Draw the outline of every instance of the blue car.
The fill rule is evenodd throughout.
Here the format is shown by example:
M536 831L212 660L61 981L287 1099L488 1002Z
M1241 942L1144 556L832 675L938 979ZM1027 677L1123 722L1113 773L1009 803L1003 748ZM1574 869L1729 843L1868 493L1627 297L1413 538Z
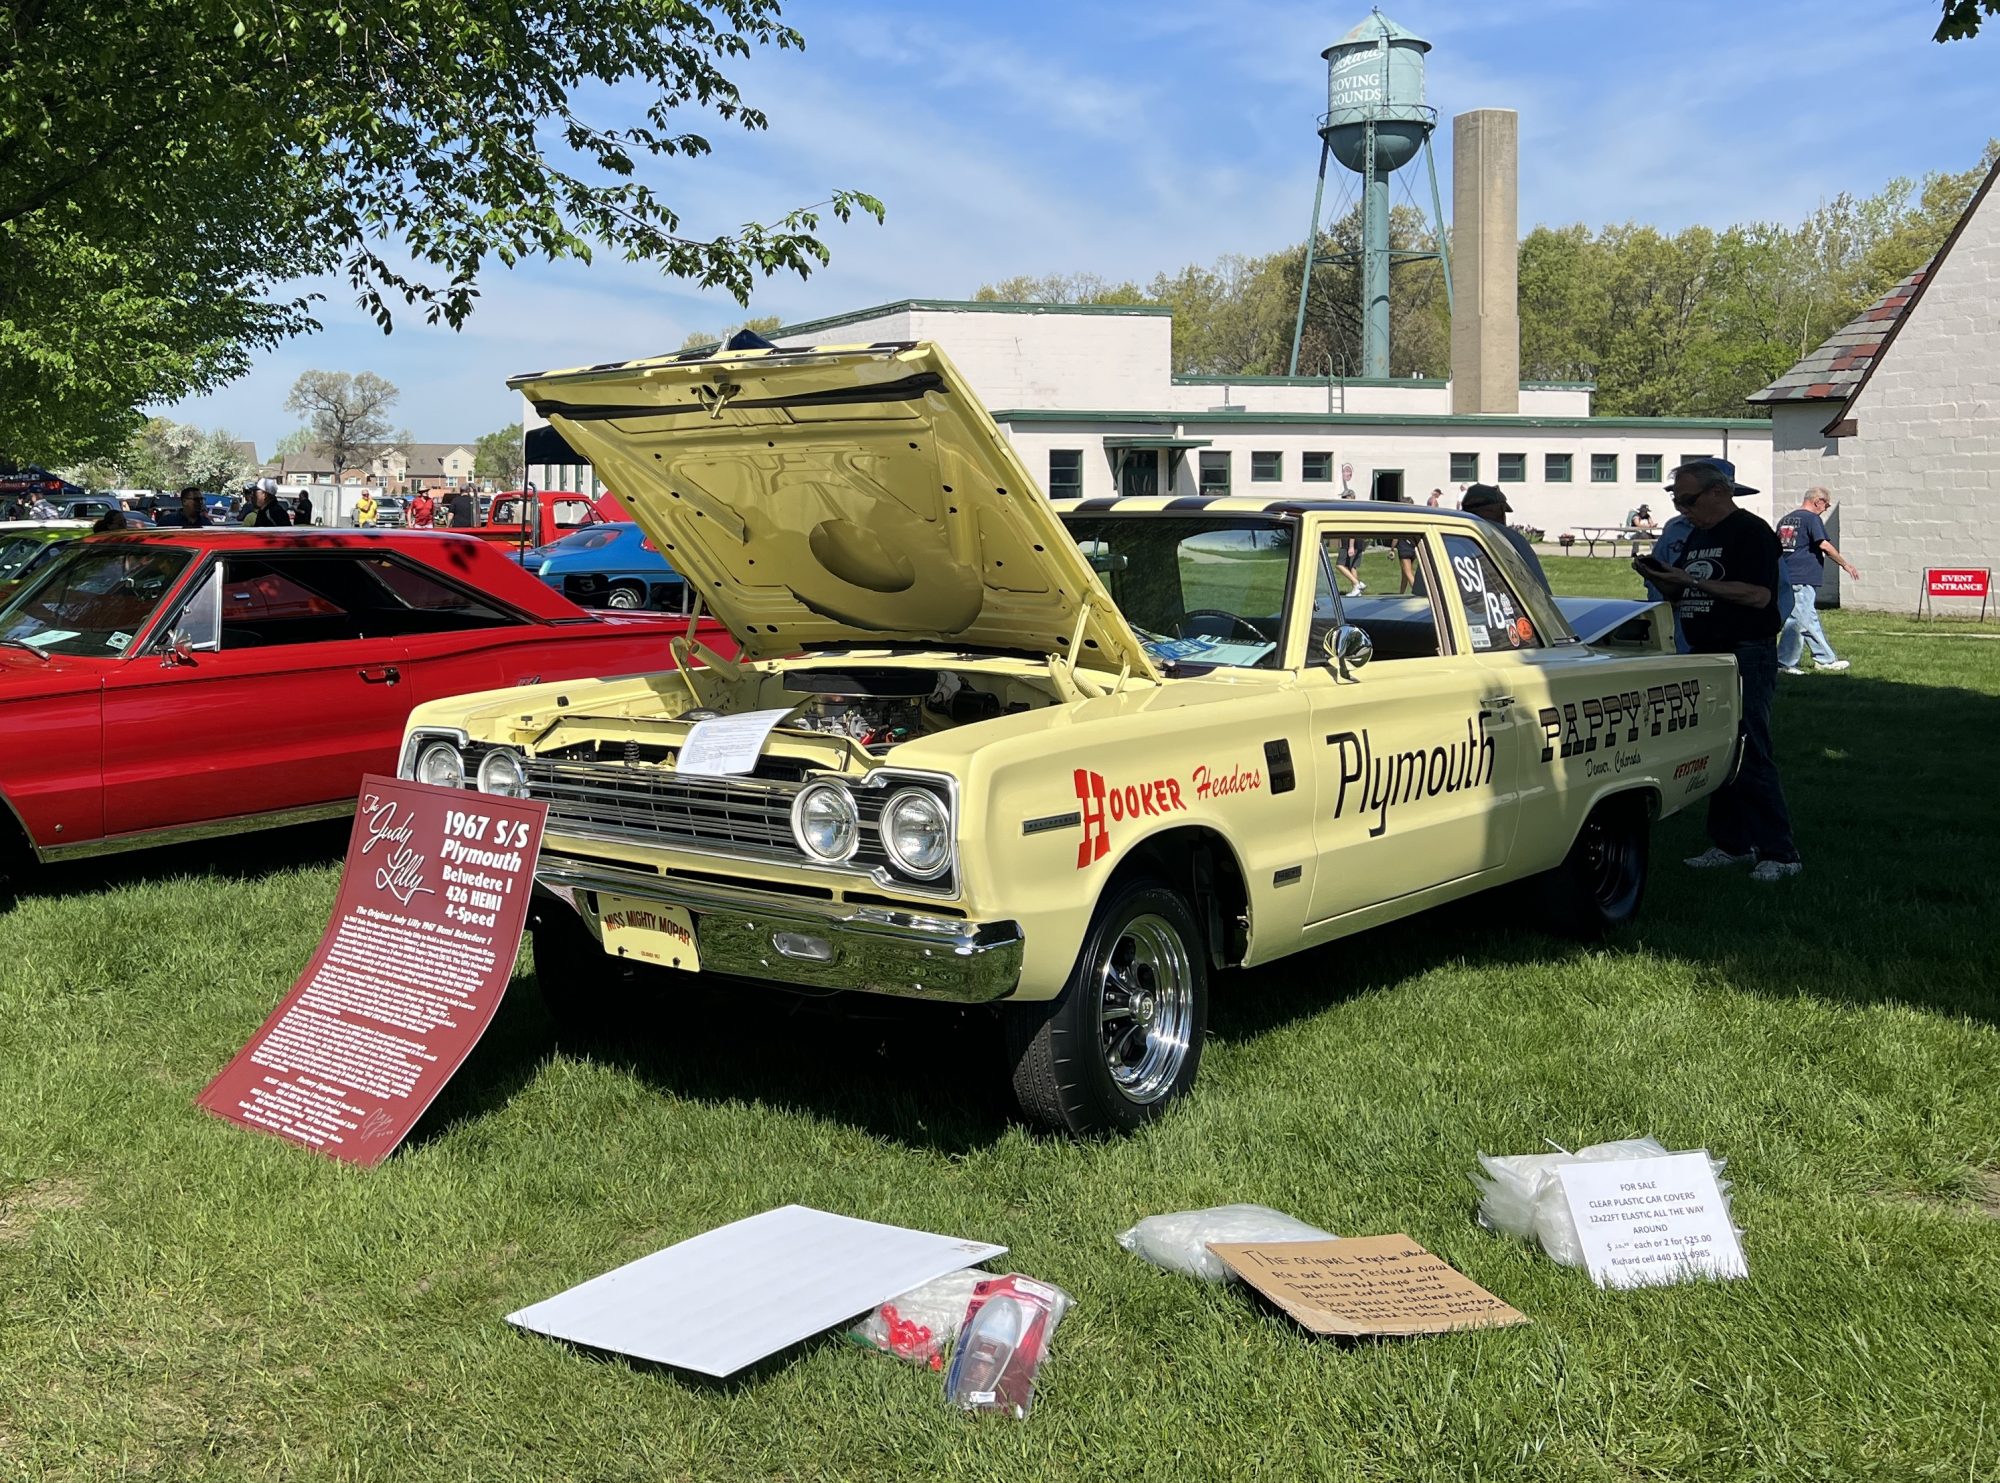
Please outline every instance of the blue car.
M607 522L578 529L549 544L521 553L521 565L580 606L654 610L678 614L686 611L689 598L686 582L651 544L635 522Z

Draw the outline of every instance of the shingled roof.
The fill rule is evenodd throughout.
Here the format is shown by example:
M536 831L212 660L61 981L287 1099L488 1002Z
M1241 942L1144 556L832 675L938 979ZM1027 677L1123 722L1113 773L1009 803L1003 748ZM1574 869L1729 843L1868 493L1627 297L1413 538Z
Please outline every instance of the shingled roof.
M1936 263L1932 263L1901 280L1889 292L1841 328L1779 378L1747 399L1753 403L1845 401L1857 388Z

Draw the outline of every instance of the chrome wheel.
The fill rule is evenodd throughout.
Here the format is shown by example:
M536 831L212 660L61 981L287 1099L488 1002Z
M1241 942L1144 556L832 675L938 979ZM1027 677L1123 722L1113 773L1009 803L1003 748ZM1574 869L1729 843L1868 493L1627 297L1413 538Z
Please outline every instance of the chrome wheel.
M612 588L607 598L607 605L612 608L623 610L634 610L642 607L643 595L636 589L625 586Z
M1135 1103L1149 1104L1163 1097L1175 1086L1192 1042L1195 1007L1195 977L1185 941L1173 925L1161 916L1145 913L1126 923L1106 957L1097 983L1100 1041L1108 1072L1120 1093Z

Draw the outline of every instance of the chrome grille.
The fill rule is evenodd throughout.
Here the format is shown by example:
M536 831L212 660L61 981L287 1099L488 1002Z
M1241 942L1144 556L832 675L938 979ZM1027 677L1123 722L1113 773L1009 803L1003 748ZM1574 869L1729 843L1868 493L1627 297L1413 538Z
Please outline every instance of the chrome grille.
M790 830L790 810L796 786L728 779L679 777L654 768L530 758L526 763L529 795L548 804L550 830L640 836L650 842L794 861L802 858Z

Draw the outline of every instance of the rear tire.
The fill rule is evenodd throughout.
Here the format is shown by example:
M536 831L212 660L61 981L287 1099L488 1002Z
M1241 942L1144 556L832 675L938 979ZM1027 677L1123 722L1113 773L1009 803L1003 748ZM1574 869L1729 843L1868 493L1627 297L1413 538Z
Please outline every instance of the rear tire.
M1542 909L1554 931L1585 940L1598 940L1635 919L1642 903L1649 865L1650 820L1644 799L1636 794L1601 801L1588 817L1562 864L1537 879Z
M1192 1086L1198 1071L1205 1038L1208 989L1207 950L1193 913L1179 894L1153 881L1139 880L1112 891L1098 907L1076 963L1060 995L1053 1001L1005 1006L1013 1087L1022 1112L1031 1119L1081 1135L1130 1132L1157 1118Z
M639 589L625 585L612 587L606 599L608 608L624 610L636 610L644 605L644 593Z

